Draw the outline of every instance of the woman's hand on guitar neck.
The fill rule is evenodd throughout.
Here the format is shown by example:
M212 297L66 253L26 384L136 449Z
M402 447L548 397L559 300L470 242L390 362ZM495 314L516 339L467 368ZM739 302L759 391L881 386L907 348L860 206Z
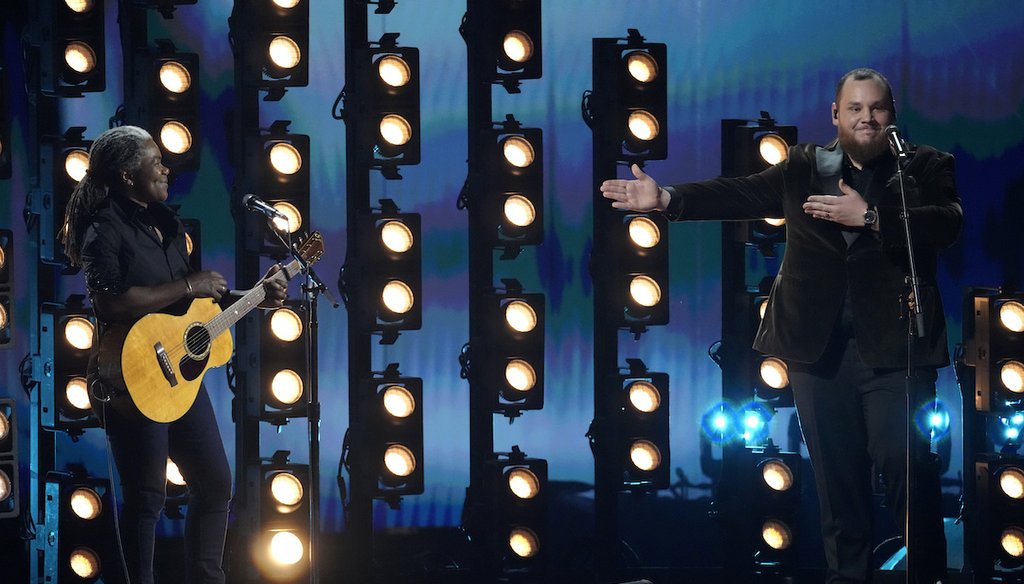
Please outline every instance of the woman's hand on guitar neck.
M215 271L209 270L190 274L185 279L191 297L196 298L207 297L219 301L223 295L227 294L228 288L227 281L222 275Z
M274 308L282 306L284 301L287 297L287 291L288 281L284 273L274 277L281 269L280 264L274 264L269 268L262 281L266 296L264 301L259 306L263 308Z

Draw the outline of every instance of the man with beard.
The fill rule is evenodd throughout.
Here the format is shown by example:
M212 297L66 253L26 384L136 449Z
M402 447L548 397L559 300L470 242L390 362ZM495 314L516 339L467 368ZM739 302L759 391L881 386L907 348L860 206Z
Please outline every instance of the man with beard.
M768 217L785 217L788 247L753 347L786 360L798 415L816 478L829 583L868 582L872 579L872 468L883 477L887 501L901 520L906 517L907 339L912 299L905 279L909 273L895 158L890 152L884 129L895 121L894 101L888 80L874 69L853 69L838 82L831 113L838 139L823 147L811 144L791 147L786 160L758 174L662 187L634 165L635 180L606 180L600 190L615 208L645 212L659 210L674 220L751 220ZM905 169L910 228L913 236L926 331L914 350L917 405L934 398L936 369L949 364L944 317L935 281L938 251L954 243L962 225L962 211L955 183L952 156L926 146L912 147ZM911 548L920 582L944 581L946 561L936 460L923 437L915 447L920 472L913 498L918 529Z

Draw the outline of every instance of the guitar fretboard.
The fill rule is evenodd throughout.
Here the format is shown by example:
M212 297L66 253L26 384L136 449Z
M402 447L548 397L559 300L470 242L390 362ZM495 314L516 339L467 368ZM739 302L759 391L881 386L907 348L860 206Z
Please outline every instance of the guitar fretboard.
M208 331L211 339L215 338L227 330L266 299L266 294L261 279L260 283L244 294L241 298L215 317L206 323L205 327ZM300 263L295 259L272 277L278 277L278 274L283 274L286 279L290 279L300 271Z

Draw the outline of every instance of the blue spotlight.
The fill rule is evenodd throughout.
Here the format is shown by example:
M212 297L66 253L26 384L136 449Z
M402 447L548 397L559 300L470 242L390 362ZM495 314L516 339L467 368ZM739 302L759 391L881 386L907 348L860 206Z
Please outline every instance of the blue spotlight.
M915 423L919 432L923 435L929 436L932 441L940 441L946 438L950 432L950 422L951 418L949 410L942 401L938 399L921 407L915 416ZM1021 422L1024 422L1024 417L1021 417Z
M773 412L767 408L764 404L756 402L750 402L741 408L739 417L742 423L742 435L744 442L748 445L757 445L762 444L767 437L770 429L769 423L773 416Z
M702 417L701 424L704 435L712 442L718 445L730 442L736 438L739 432L739 424L734 410L727 402L721 402L708 409Z

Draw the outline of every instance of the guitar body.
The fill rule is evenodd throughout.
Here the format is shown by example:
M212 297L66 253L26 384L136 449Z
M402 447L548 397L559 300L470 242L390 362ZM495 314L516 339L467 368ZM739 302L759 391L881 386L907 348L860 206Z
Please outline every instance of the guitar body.
M233 353L233 343L229 330L212 338L204 325L222 312L219 307L210 297L193 300L186 314L179 316L155 313L143 317L129 327L111 327L103 337L98 357L99 374L101 379L128 394L134 407L148 419L158 422L167 423L178 419L188 411L196 399L203 377L208 369L226 364Z

